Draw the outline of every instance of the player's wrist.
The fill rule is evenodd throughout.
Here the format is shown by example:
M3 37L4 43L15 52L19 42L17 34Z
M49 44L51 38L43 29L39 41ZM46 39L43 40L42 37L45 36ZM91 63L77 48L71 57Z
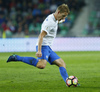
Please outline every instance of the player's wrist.
M41 49L38 49L38 52L41 53Z

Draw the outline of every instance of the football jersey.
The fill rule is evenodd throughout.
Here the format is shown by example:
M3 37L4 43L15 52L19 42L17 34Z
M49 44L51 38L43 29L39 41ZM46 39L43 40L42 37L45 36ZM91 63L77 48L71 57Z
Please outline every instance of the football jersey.
M47 17L43 22L41 26L41 32L44 31L48 34L44 37L43 36L43 40L42 45L46 45L51 46L53 43L54 38L56 37L58 26L58 20L56 20L53 14L51 14L48 16ZM38 41L37 44L35 45L38 45Z

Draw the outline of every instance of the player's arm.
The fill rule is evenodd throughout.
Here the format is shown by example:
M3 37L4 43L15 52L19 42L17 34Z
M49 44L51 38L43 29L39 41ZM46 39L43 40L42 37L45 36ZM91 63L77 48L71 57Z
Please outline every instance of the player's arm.
M41 51L41 47L43 40L43 36L44 38L47 34L47 32L46 31L42 31L39 36L38 41L39 39L38 44L38 52L36 54L37 57L41 57L42 55Z

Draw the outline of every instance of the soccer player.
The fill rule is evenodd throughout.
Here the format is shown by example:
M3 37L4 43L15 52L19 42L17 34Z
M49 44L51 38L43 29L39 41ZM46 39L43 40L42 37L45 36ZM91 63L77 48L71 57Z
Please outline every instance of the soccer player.
M12 55L8 58L7 62L16 61L14 62L19 61L21 61L25 63L29 64L41 69L44 69L48 61L51 65L53 64L57 65L59 68L60 73L64 81L66 82L66 79L68 76L66 69L66 65L64 61L51 49L51 44L52 46L53 41L56 36L58 25L58 23L64 22L65 18L67 17L70 12L68 7L67 4L63 4L59 6L58 7L55 12L47 16L47 18L43 21L41 29L41 32L38 38L38 41L36 45L36 53L37 59L33 57L24 57L17 55Z

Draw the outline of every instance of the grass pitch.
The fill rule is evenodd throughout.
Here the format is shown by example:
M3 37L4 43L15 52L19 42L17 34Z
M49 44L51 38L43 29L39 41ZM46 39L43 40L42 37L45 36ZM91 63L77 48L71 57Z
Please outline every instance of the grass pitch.
M0 92L100 92L100 52L57 52L57 53L66 63L67 71L69 75L73 75L77 77L81 86L79 87L66 87L66 86L59 72L59 68L57 66L53 65L49 65L49 63L47 63L47 65L45 69L42 69L42 70L30 65L26 64L22 62L14 62L6 63L7 58L11 55L13 54L11 53L0 53ZM14 53L23 56L31 56L29 57L35 56L35 53L33 52L19 52Z

